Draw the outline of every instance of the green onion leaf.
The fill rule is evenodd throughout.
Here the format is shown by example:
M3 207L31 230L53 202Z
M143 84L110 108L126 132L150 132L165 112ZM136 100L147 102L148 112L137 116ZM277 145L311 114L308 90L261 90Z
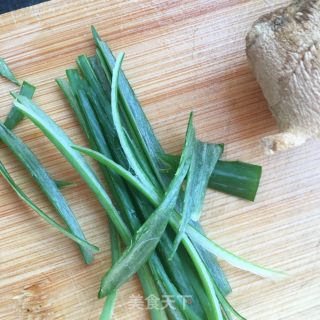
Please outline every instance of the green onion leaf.
M181 157L181 161L174 178L170 184L161 204L153 213L137 232L132 242L132 245L126 250L118 261L106 274L102 279L99 294L99 298L107 295L119 287L124 283L145 264L156 247L159 242L162 235L165 230L170 218L170 213L175 206L179 193L181 185L189 169L192 153L194 150L195 135L192 123L192 115L189 121L184 150Z
M158 140L155 135L149 122L146 117L140 104L137 99L133 90L123 72L120 69L119 82L119 90L121 106L124 111L123 113L128 120L129 126L131 128L130 132L133 132L132 138L134 139L135 145L139 147L140 162L144 164L143 168L148 172L153 171L153 176L157 179L157 183L153 183L155 187L159 187L161 191L159 195L165 191L170 181L170 176L163 171L164 167L160 156L164 154L164 152ZM110 82L113 67L115 63L115 59L107 43L103 42L94 27L92 27L92 31L95 42L97 46L97 55L107 78ZM203 249L199 254L207 267L216 272L215 278L221 280L224 276L224 280L219 284L228 283L218 263L213 259L211 254ZM226 286L223 291L228 293L230 286ZM181 207L180 200L177 207ZM110 138L105 135L106 140ZM145 161L146 158L150 165ZM206 258L204 262L203 257Z
M188 224L186 230L191 239L208 251L214 254L218 257L228 262L234 266L261 276L274 279L282 278L285 274L257 265L235 255L208 239L198 230L192 225ZM156 198L146 189L144 188L143 184L128 171L118 165L111 160L107 158L95 151L85 148L77 146L72 146L77 150L95 159L120 175L141 192L148 199L155 205L159 205ZM181 216L176 212L170 221L175 229L178 230L181 223Z
M136 137L137 143L143 150L143 155L140 157L147 158L155 176L162 184L163 190L165 190L170 180L168 179L164 182L161 180L165 178L160 175L160 170L163 166L158 156L164 153L162 148L154 133L152 128L143 111L130 84L127 79L122 70L119 71L119 92L122 105L131 128ZM98 49L98 56L107 76L108 76L107 68L110 76L115 65L116 61L110 49L106 43L102 41L96 29L92 25L92 31L93 37Z
M11 177L0 160L0 172L5 179L20 198L29 206L40 216L47 222L67 237L79 244L81 246L95 253L101 252L99 248L76 236L65 228L59 224L53 219L43 212L40 208L36 206L26 194L19 188Z
M112 222L109 222L109 228L111 241L112 261L113 266L119 259L121 255L121 243L120 239ZM111 320L113 315L116 301L117 293L115 289L112 293L110 293L106 299L102 312L100 316L100 320Z
M98 148L99 151L108 156L111 156L108 147L108 142L104 139L101 128L90 102L84 89L87 89L76 70L68 70L67 72L70 85L63 80L57 81L63 83L63 91L75 112L82 127L86 133L90 144L94 148ZM108 184L109 188L113 195L113 197L117 202L118 208L121 210L120 213L125 215L125 219L129 222L131 229L136 230L140 225L135 215L135 209L130 196L124 183L119 177L108 170L104 167L102 167L102 172ZM151 275L149 266L144 266L138 273L145 295L146 296L155 296L159 298L159 294L156 286L155 281ZM160 309L151 310L152 319L166 319L165 311ZM115 296L115 291L108 296L109 303L106 300L104 311L101 316L107 316L111 310L113 298L110 301L110 296ZM121 155L120 149L117 149L117 155ZM111 126L104 126L104 129L109 128L110 130ZM115 147L114 142L111 147Z
M120 53L114 68L112 82L111 98L112 114L114 125L116 129L122 148L128 160L129 164L132 168L138 177L145 186L145 187L150 189L154 189L153 185L149 180L137 159L131 147L127 137L121 123L121 120L118 108L118 79L120 67L124 57L124 53Z
M15 128L23 119L23 114L14 106L13 106L10 111L4 123L4 124L7 128L11 130ZM30 99L32 99L36 89L34 86L25 81L24 81L21 86L19 94L25 96Z
M217 163L208 183L208 187L246 200L254 201L256 196L260 181L262 172L262 167L258 165L255 165L238 161L225 161L219 160ZM171 176L173 175L179 162L179 156L165 154L160 156L165 168L163 171Z
M81 155L71 147L73 143L60 127L29 99L25 97L17 95L13 95L17 99L14 103L16 107L28 117L49 139L69 162L79 173L91 189L96 195L101 204L104 208L123 239L130 241L130 232L120 216L100 182L90 167Z
M73 212L65 199L59 190L54 180L49 175L35 155L16 135L0 122L0 140L6 144L30 173L33 178L40 187L50 202L67 225L71 232L79 238L85 240L85 237L77 220ZM80 246L85 262L89 264L93 261L93 256L92 251Z
M19 86L20 86L20 83L15 76L3 58L0 58L0 75L7 79L13 83Z
M222 153L222 148L218 145L203 143L197 139L195 146L195 150L192 156L192 160L189 172L188 172L186 188L185 190L181 224L178 233L174 242L174 246L172 256L174 255L178 247L185 232L187 225L191 220L198 221L200 217L208 182L216 164Z
M262 167L260 166L242 162L238 161L219 161L216 166L212 176L211 177L208 184L208 187L231 195L251 201L254 201L255 199L260 182L262 171Z
M207 250L215 255L221 259L226 261L232 265L238 268L266 278L270 278L276 280L282 279L288 276L286 274L278 271L266 268L250 262L238 256L223 248L211 240L210 240L196 230L192 226L188 225L187 230L188 235L197 243Z

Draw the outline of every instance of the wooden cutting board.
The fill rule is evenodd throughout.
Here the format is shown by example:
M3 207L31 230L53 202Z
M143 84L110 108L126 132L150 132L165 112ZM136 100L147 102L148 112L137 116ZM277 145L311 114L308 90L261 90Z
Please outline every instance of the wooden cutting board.
M70 109L55 84L54 79L63 76L65 69L74 66L76 57L81 53L92 54L94 50L89 27L94 24L115 51L126 50L124 67L159 138L168 152L177 152L181 150L189 112L194 111L198 136L205 141L226 143L224 159L239 159L263 165L264 170L260 191L254 204L212 191L208 192L202 222L209 236L223 246L248 259L290 273L290 279L275 283L236 269L222 262L233 288L230 300L238 311L251 320L315 320L320 318L320 142L311 142L300 148L268 157L262 154L259 144L260 138L277 130L262 94L246 62L244 38L250 26L260 15L289 2L282 1L240 0L143 0L121 1L86 0L78 1L53 0L47 3L0 16L0 56L7 60L20 79L26 79L37 86L36 101L71 137L76 143L85 144L85 140ZM105 214L93 196L70 166L34 126L26 119L15 131L35 152L56 179L66 179L76 182L78 186L66 188L64 193L78 217L89 240L102 248L103 252L97 256L94 264L85 267L75 245L51 228L19 200L1 177L0 180L0 319L8 320L25 319L54 319L79 320L98 319L103 301L96 299L101 276L110 265L110 245ZM141 288L135 277L120 290L114 319L148 319L147 309L134 306L134 301L141 298ZM18 183L42 209L49 213L55 214L23 168L1 143L0 157ZM4 119L10 108L11 100L9 93L15 87L0 79L0 119Z

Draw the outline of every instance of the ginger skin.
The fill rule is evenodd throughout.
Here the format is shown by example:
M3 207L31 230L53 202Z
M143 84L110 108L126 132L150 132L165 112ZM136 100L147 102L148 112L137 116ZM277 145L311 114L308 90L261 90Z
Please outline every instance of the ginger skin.
M280 133L263 138L262 143L266 152L271 154L277 151L284 150L301 145L309 139L316 137L320 138L320 0L296 0L287 7L279 9L269 14L263 16L255 22L247 36L247 57L258 82L262 89L280 129Z

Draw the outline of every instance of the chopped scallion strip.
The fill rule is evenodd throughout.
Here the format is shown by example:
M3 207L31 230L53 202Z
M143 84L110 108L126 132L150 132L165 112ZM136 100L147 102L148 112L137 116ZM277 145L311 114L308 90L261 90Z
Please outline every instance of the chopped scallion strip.
M76 236L65 228L59 224L53 219L46 214L38 207L34 204L31 200L18 186L11 177L0 160L0 172L5 179L20 198L29 206L40 216L47 222L56 229L67 237L79 244L81 246L95 253L101 252L99 248Z
M19 86L20 86L20 83L15 76L3 58L0 58L0 75L7 79L13 83Z

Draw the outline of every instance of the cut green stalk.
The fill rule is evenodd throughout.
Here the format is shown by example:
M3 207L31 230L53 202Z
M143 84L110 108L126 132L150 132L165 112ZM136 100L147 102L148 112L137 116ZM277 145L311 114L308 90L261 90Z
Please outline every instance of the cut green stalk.
M188 225L187 230L188 235L197 243L207 250L215 255L221 259L226 261L232 265L238 268L266 278L270 278L275 280L282 279L287 276L286 274L278 271L266 268L250 262L240 257L235 255L229 251L223 248L211 240L210 240L196 230L192 226ZM178 219L178 215L173 218L175 219L174 223L177 228L179 224Z
M80 123L83 128L89 135L88 139L91 145L98 149L106 155L110 156L107 144L102 135L99 123L97 122L96 117L91 108L90 103L87 98L85 93L80 89L79 93L76 89L74 95L71 90L64 90L70 88L68 84L57 80L58 83L63 83L63 91L69 100L73 103L72 107L79 118L80 115ZM126 193L126 188L121 179L116 175L102 167L102 171L111 191L112 191L114 197L122 211L126 213L126 217L130 223L134 225L133 230L137 230L137 222L138 223L133 214L135 210L131 202L131 200ZM150 276L149 268L143 267L138 273L141 282L146 296L158 296L157 291L153 284L153 280ZM80 84L80 79L74 70L69 70L68 74L74 89ZM163 310L151 310L152 319L165 319L165 315ZM107 311L110 307L110 303L113 301L108 297L109 302L106 302L103 314L104 317ZM75 94L78 98L80 103L79 105L74 97ZM111 296L115 295L114 291ZM158 270L161 266L157 266Z
M131 234L127 227L124 223L103 187L89 166L77 151L76 151L71 148L72 142L66 135L61 128L56 125L54 121L50 118L30 100L22 96L14 95L16 97L15 106L29 118L33 122L37 125L70 163L79 173L87 184L96 195L102 206L105 209L125 244L129 245L131 241ZM157 290L149 270L145 266L140 269L139 276L145 280L142 282L146 294L154 294ZM164 320L165 315L163 310L151 310L154 319Z
M264 277L277 279L284 277L283 273L262 267L239 257L224 249L211 240L210 240L203 235L192 225L188 224L186 228L187 232L193 240L204 248L218 257L228 262L234 266L261 276ZM159 199L153 197L143 186L131 173L123 168L119 171L119 167L113 161L94 151L83 147L74 146L72 147L91 157L103 164L120 175L140 191L148 199L156 206L159 206ZM177 213L175 213L170 221L173 228L178 231L180 226L181 216ZM187 239L187 235L182 238Z
M260 181L262 172L262 167L260 166L238 161L225 161L219 160L216 165L215 169L208 182L208 187L246 200L254 201L256 196ZM171 176L175 171L179 162L179 156L169 155L168 154L160 156L166 168L164 171Z
M200 217L203 203L209 179L214 169L216 164L222 153L222 148L218 145L203 143L197 139L191 163L190 170L188 174L186 187L184 196L184 200L181 223L179 230L179 232L175 238L173 251L171 257L174 255L178 247L185 232L187 224L192 220L198 221Z
M71 148L72 142L60 127L39 108L31 101L25 97L17 95L14 95L17 100L14 102L15 106L29 118L33 122L39 127L48 138L57 148L61 153L79 173L90 188L96 195L101 204L108 213L108 214L121 236L126 242L130 242L130 233L127 227L119 215L111 200L105 191L102 185L90 167L84 159L78 152Z
M19 86L20 86L20 83L15 76L3 58L0 58L0 75L2 76L13 83Z
M186 318L190 320L199 320L204 319L197 315L191 306L187 304L185 300L187 297L184 296L178 291L165 271L164 268L156 268L157 264L151 264L152 273L157 275L156 281L163 295L167 295L167 292L171 293L169 297L174 297L178 307L179 313L175 312L175 308L173 305L174 310L172 310L174 318L172 319L184 319ZM155 255L151 256L151 260L155 259ZM165 281L162 280L165 279Z
M189 238L183 235L183 241L185 244L185 248L193 262L198 272L199 276L202 281L202 283L206 292L209 303L212 320L223 320L223 319L218 298L217 297L215 289L213 284L213 280L210 274L205 266L202 262L197 252Z
M170 218L170 212L175 206L181 185L189 169L194 143L194 130L192 126L192 118L190 118L186 139L184 151L181 157L181 161L176 174L167 191L162 202L156 210L137 232L132 244L125 252L119 260L106 274L102 280L99 295L101 297L108 294L115 289L120 287L125 282L146 262L157 245L167 225ZM116 64L116 67L120 68L120 64ZM117 88L113 86L113 90L117 90ZM116 80L117 82L117 78L112 78Z
M196 249L203 262L206 266L213 279L214 279L218 286L221 292L226 296L230 293L231 293L232 290L229 283L226 278L226 277L217 260L216 256L207 251L199 245L193 241L193 245ZM202 234L204 234L204 232L201 226L198 222L191 221L190 223L196 230Z
M73 110L76 115L79 122L84 131L84 132L90 143L91 145L90 137L90 133L89 135L88 129L83 118L83 116L80 110L78 102L76 98L73 94L72 89L68 82L66 80L62 79L57 79L56 81L60 88L64 93L69 103ZM70 71L70 76L72 73L70 69Z
M13 106L10 111L4 123L4 124L7 128L11 130L15 128L23 119L23 114L20 112L18 110L15 106ZM25 81L24 81L21 86L19 94L27 97L31 100L33 96L36 89L34 86Z
M99 127L93 120L95 116L91 111L87 98L85 96L84 92L81 92L81 89L77 94L75 89L73 93L78 95L81 101L82 106L83 104L82 110L84 114L89 113L85 117L87 122L92 124L89 125L91 132L92 136L98 141L97 144L101 150L102 149L104 154L110 154L105 148L105 142L98 129ZM114 185L110 179L111 178L107 179L109 185L112 191L116 185L118 191L112 193L117 200L119 193L124 195L119 198L122 200L118 201L121 207L124 203L123 199L128 204L127 200L123 193L125 187L119 187L119 181ZM149 263L152 270L163 270L162 274L166 272L163 269L161 264L157 260L155 254L151 258ZM181 285L185 282L188 277L185 279L178 279L181 281L177 282ZM126 205L129 210L124 210L132 213L132 209L130 209L130 205ZM172 287L165 281L164 286L165 284L166 288L170 287L168 290ZM193 294L194 304L195 306L197 302L196 297ZM191 290L190 286L186 285L185 288L189 288L189 293L194 291ZM69 79L70 81L74 81L74 77ZM69 93L64 90L65 95ZM117 150L117 155L119 155L119 150ZM128 217L133 217L130 213ZM115 143L112 143L113 148ZM135 231L138 228L134 227ZM138 224L134 223L135 226ZM173 271L176 273L176 270Z
M131 125L135 137L136 145L140 145L139 149L143 151L142 157L148 159L150 165L148 166L147 162L144 168L151 168L155 177L157 178L158 182L155 186L159 185L163 192L167 187L171 179L168 175L163 173L164 167L161 160L161 155L165 154L159 142L153 132L152 128L145 115L130 85L123 72L120 69L119 82L119 86L120 100ZM111 79L112 69L114 67L115 61L113 54L107 44L102 41L94 27L92 27L92 31L95 42L98 48L97 53L104 71L108 79ZM219 280L222 285L228 282L227 281L219 265L215 261L210 254L205 251L201 251L198 255L202 256L202 260L206 260L205 264L207 264L209 260L211 263L208 267L212 267L213 262L217 265L214 269L218 271L215 278ZM227 286L222 290L227 293L231 286Z
M162 185L164 192L170 180L162 181L165 178L159 174L162 167L161 161L159 160L159 156L164 153L162 148L155 136L152 129L130 85L123 72L120 69L119 78L119 89L120 99L125 112L137 140L143 151L144 156L148 159L150 165L152 169L154 174ZM100 56L103 60L100 59L101 65L105 64L104 70L109 70L110 75L115 63L115 59L110 49L105 42L102 41L99 35L94 27L92 27L92 32L94 40L100 52Z
M95 253L101 252L99 248L76 236L68 230L59 224L45 213L41 209L35 205L32 201L19 187L14 181L0 160L0 172L5 179L20 198L29 206L40 216L47 222L56 229L70 239L74 241L81 246Z
M86 80L91 85L87 89L94 105L95 111L97 112L99 120L101 124L104 131L104 135L110 139L114 138L116 142L120 144L120 142L117 136L117 133L112 122L113 117L110 106L109 95L104 93L102 85L99 82L97 76L96 76L89 60L86 56L83 55L78 57L77 62L80 69ZM140 156L140 162L145 172L145 176L154 184L158 182L154 177L152 172L149 169L149 165L148 161L145 157L141 158ZM128 125L129 121L124 115L122 118L124 120L123 124L125 129L129 130L131 135L134 136L135 134ZM138 149L141 146L136 145Z
M30 173L33 178L40 187L52 205L53 205L57 212L62 218L72 233L79 238L85 240L85 237L77 220L68 204L58 188L55 182L49 175L32 151L12 132L8 129L0 122L0 141L3 141L11 150ZM89 264L93 261L93 255L92 251L80 246L80 249L83 255L85 262Z
M231 305L220 290L216 283L213 283L217 294L218 299L222 307L227 315L231 314L232 315L236 317L236 319L243 320L247 320L237 312ZM232 319L234 318L229 317Z
M113 224L109 220L109 228L111 241L112 261L113 266L119 259L121 255L121 244L120 239ZM111 293L110 293L106 299L102 312L100 316L100 320L111 320L113 315L116 301L117 294L116 290Z
M209 181L208 186L213 189L245 199L250 201L254 201L256 196L259 185L262 172L262 167L260 166L242 162L238 161L219 161Z
M79 83L79 78L73 77L72 78L68 76L69 80L72 81L74 90L74 95L78 95L81 101L82 106L83 104L82 110L86 116L85 116L88 123L92 122L91 123L89 131L91 130L91 136L95 139L99 141L98 145L100 150L104 150L103 154L110 156L110 152L106 152L105 146L106 142L97 128L99 128L99 124L93 124L92 121L96 116L89 110L91 110L87 99L82 91L77 92L76 88ZM130 221L131 218L131 223L136 220L132 214L135 210L127 201L127 196L123 192L125 188L120 182L120 186L118 180L114 183L108 179L107 180L111 191L116 189L116 191L113 191L113 195L117 200L120 194L120 201L121 202L117 201L120 206L124 204L124 200L126 200L126 204L123 209L127 214ZM197 306L198 300L191 287L187 282L188 277L187 276L184 278L179 277L179 281L177 278L176 284L183 289L182 291L187 295L191 293L193 297L194 301L194 306ZM112 138L113 134L111 130L111 133L107 134L108 138L112 141L111 146L116 149L115 154L118 158L122 154L120 150L115 143L116 139ZM166 260L168 257L170 252L170 248L168 246L168 240L163 246L161 246L164 252L168 252ZM169 268L174 267L178 261L176 261L177 257L169 263ZM176 279L178 275L175 268L172 273ZM135 221L134 224L134 231L139 227ZM145 204L144 208L140 210L145 214ZM64 92L67 96L70 93L64 90ZM161 268L162 266L158 264L157 269ZM84 67L85 73L89 71ZM103 121L104 128L106 128L105 123ZM178 268L182 269L183 264ZM201 313L199 308L196 309ZM154 259L150 265L154 263ZM103 118L103 113L100 117ZM71 99L67 97L69 101ZM107 127L111 129L110 126ZM79 87L82 88L82 85ZM165 240L164 238L162 242Z
M117 288L123 283L146 262L147 259L159 241L170 218L169 214L166 211L174 208L169 207L170 202L166 203L167 198L170 193L173 184L180 175L176 175L168 190L170 190L166 195L162 204L151 216L138 232L133 246L128 249L116 265L109 270L102 280L99 296L105 295ZM212 278L205 267L199 257L194 261L206 290L210 302L211 310L214 319L222 320L221 310L213 288L208 280ZM118 103L117 99L118 87L118 76L123 56L120 56L115 65L112 82L112 90L111 94L112 100L112 111L114 121L118 135L123 134L119 115L117 112ZM123 149L130 147L120 139ZM140 245L148 244L147 248L141 250ZM194 259L197 254L195 250L191 253ZM128 157L133 157L133 154L125 151ZM177 200L179 189L175 193L175 200ZM187 250L191 251L193 247L189 245ZM184 176L182 176L181 183L183 182ZM186 167L185 175L189 167ZM195 138L193 130L193 139ZM190 154L190 162L191 160L191 152Z
M111 158L110 152L106 150L107 140L106 142L99 131L100 124L94 123L95 115L90 111L92 107L88 104L88 100L85 96L84 92L80 91L74 90L74 95L78 95L81 101L82 107L82 112L87 115L85 117L88 123L91 123L89 131L91 131L91 135L95 140L99 141L98 145L101 152ZM126 213L129 220L129 224L134 225L133 230L137 230L140 224L137 225L136 219L133 214L135 210L127 199L127 195L123 192L126 188L118 179L112 183L107 177L107 181L115 199L120 199L120 201L117 200L118 204ZM195 307L199 305L199 301L193 291L191 286L188 282L188 276L182 277L183 272L178 274L177 275L176 269L170 273L177 279L176 283L185 295L189 295L192 294L194 301L194 305ZM116 139L113 136L113 132L111 126L106 126L104 121L103 124L104 128L108 128L112 130L107 134L108 138L111 142L110 146L116 151L114 153L118 159L122 154L116 143ZM162 242L166 240L164 236L160 246L163 250L163 252L169 252L166 256L168 260L170 249L168 246L168 241L162 245ZM178 261L176 256L167 267L174 268ZM68 79L73 82L73 88L76 89L76 83L79 83L79 80L76 80L75 77ZM145 217L146 204L144 204L144 208L141 208L141 211ZM178 267L182 270L183 263ZM67 96L68 92L64 90L64 92ZM116 177L114 175L112 179L113 181ZM199 308L195 309L201 313ZM126 161L121 161L119 161L126 164ZM104 118L102 113L100 118ZM161 268L161 264L156 267ZM101 113L100 109L97 110Z
M120 53L114 68L112 82L111 97L111 101L113 122L119 139L123 150L128 160L130 166L131 166L135 173L146 188L153 190L154 188L152 184L149 180L140 164L136 159L134 152L132 150L122 126L119 112L118 107L118 78L120 67L124 57L124 53Z

